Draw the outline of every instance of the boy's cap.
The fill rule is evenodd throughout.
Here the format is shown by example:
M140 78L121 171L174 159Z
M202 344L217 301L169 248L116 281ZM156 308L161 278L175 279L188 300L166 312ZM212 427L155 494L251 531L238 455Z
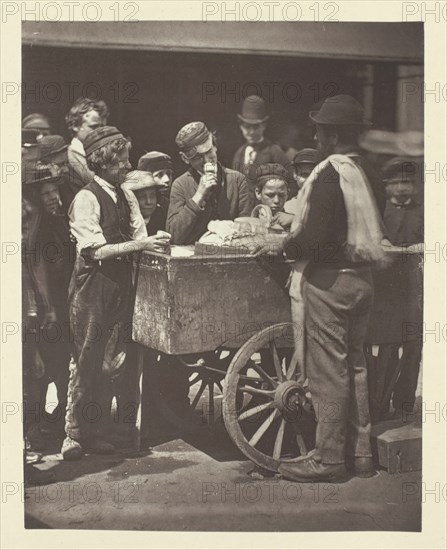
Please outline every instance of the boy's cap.
M417 174L418 169L418 165L413 159L404 157L395 157L384 164L382 170L382 174L383 178L386 183L394 181L400 179L411 178Z
M139 191L146 188L154 188L158 189L167 187L166 185L160 184L156 182L151 172L139 170L133 170L127 174L124 182L122 185L122 189L126 191Z
M55 154L66 150L67 146L62 136L56 135L50 135L48 136L44 136L40 139L41 151L41 156L42 160Z
M172 170L173 166L171 157L164 153L156 151L153 151L146 153L139 159L137 169L144 171L154 173L161 170Z
M88 133L83 142L85 153L87 157L93 153L96 150L100 148L109 143L118 139L124 139L123 135L116 127L110 126L104 126L95 129Z
M211 133L203 122L198 121L190 123L181 128L177 135L175 140L178 147L183 154L189 159L193 158L195 155L207 152L211 149L213 142Z

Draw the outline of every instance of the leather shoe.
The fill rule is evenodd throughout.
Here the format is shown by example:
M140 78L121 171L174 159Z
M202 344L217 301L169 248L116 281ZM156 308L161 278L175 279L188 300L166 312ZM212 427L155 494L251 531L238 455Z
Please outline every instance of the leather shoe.
M282 463L279 467L279 471L285 479L293 481L303 482L305 483L322 481L331 482L340 481L346 477L346 469L345 464L326 464L318 462L311 456L307 460L303 460L299 462L289 463Z
M374 476L376 472L374 466L372 457L348 457L346 462L348 471L354 473L356 477L365 478L369 478Z

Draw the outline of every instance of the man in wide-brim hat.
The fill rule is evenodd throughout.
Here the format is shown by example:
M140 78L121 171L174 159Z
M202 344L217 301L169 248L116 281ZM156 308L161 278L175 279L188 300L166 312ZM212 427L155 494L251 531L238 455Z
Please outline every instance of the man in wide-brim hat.
M384 252L381 245L385 232L381 220L384 204L383 190L380 181L358 152L358 136L369 123L365 119L362 106L352 96L340 95L326 100L319 111L310 113L310 118L316 123L317 151L320 162L313 173L306 181L300 194L301 199L291 229L291 233L278 248L297 261L292 274L290 290L293 318L303 320L305 332L307 374L317 421L315 451L295 463L284 463L278 468L285 478L300 482L323 481L338 481L344 477L349 467L356 476L368 477L374 474L370 442L370 421L366 364L363 348L373 296L371 266L375 262L383 259ZM304 283L302 287L303 267L299 260L308 260ZM304 314L294 308L303 308L304 299Z
M245 174L253 192L256 182L256 171L259 166L268 163L276 163L285 166L288 162L286 155L278 144L272 142L264 136L266 130L269 117L266 113L264 98L254 95L248 97L243 101L241 114L238 114L239 125L245 142L236 152L233 159L232 168Z

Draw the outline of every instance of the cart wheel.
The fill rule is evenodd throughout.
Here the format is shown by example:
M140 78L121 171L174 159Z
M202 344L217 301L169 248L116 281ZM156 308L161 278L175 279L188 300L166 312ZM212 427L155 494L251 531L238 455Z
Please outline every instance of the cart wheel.
M213 352L205 353L200 356L189 357L162 356L160 360L162 375L157 377L158 388L156 392L159 398L157 405L162 415L169 423L183 431L191 431L203 427L212 428L222 418L223 382L229 365L236 351L218 349Z
M293 324L283 323L265 329L248 340L238 351L234 357L228 370L224 386L223 415L226 428L230 436L238 448L254 463L267 470L276 471L281 461L294 459L307 453L315 444L315 424L313 412L308 392L298 381L302 376L296 359L290 346L293 341Z

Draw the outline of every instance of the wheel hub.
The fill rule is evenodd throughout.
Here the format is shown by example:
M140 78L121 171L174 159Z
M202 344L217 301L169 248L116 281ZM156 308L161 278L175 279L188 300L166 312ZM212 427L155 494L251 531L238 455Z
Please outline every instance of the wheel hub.
M282 413L287 413L292 411L296 411L302 406L303 398L305 395L304 391L301 385L293 381L286 381L279 384L275 391L274 402L277 409Z

